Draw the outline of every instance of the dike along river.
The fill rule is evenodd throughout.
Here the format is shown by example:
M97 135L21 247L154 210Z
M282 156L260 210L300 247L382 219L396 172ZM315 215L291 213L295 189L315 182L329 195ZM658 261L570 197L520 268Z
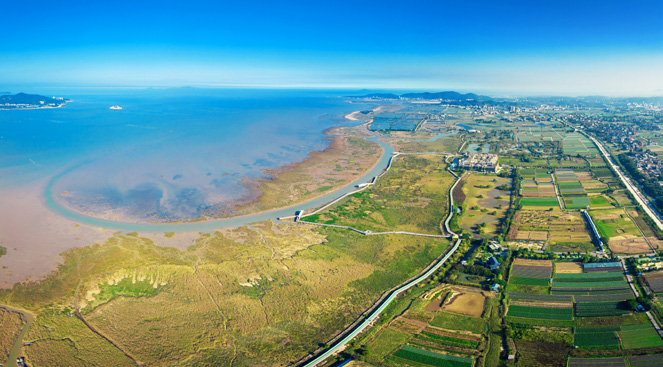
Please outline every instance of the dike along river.
M125 231L148 232L210 232L220 228L229 227L238 227L249 224L294 215L296 210L310 210L321 206L335 199L356 189L356 185L370 181L381 173L387 166L394 152L394 148L375 137L368 137L367 140L378 143L383 149L383 153L378 163L361 178L342 188L316 199L297 205L241 216L197 222L173 223L129 223L106 220L84 215L70 210L62 206L53 199L53 185L59 178L68 172L63 172L53 177L47 185L45 191L46 206L58 214L77 222L94 226ZM432 141L454 133L438 135L425 141Z

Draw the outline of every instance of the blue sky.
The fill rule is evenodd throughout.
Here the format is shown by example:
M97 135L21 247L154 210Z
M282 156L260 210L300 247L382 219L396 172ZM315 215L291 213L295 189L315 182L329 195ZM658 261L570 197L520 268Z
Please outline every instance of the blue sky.
M663 1L462 1L232 1L119 1L107 2L85 1L52 2L23 0L2 3L0 18L3 39L0 43L0 90L27 84L97 86L276 86L299 87L446 89L486 92L493 94L543 94L663 95Z

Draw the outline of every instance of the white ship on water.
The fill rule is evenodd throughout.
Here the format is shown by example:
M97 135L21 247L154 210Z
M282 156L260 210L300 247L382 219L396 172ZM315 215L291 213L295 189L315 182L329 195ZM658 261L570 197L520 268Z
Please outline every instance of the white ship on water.
M115 106L111 106L110 109L113 110L120 110L123 108L118 105L113 105Z

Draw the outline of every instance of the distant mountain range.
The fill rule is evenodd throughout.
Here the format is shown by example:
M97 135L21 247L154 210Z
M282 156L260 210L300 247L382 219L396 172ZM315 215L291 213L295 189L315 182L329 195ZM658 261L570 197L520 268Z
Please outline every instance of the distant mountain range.
M44 108L49 108L58 107L64 105L68 100L61 98L44 96L35 94L18 93L13 95L9 94L5 95L0 95L0 109L21 109Z
M469 101L489 101L493 99L489 96L479 95L472 93L463 94L455 91L444 91L442 92L437 92L407 93L399 95L390 93L376 93L360 96L354 98L373 98L396 99L402 98L413 99L436 100Z

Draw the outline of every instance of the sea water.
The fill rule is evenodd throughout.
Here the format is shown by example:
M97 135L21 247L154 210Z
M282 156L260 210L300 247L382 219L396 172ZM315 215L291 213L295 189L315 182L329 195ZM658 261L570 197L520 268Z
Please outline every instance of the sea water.
M324 149L329 144L323 133L328 127L358 123L342 119L344 113L368 107L348 104L340 93L299 91L171 89L159 90L118 91L103 93L57 94L73 100L63 108L13 111L0 111L0 188L18 186L41 181L47 182L44 198L51 209L65 213L79 213L88 218L100 218L134 223L196 219L204 212L215 211L232 213L233 205L242 200L250 201L255 194L247 182L270 178L266 171L305 159L310 152ZM110 110L111 105L119 105L123 110Z

